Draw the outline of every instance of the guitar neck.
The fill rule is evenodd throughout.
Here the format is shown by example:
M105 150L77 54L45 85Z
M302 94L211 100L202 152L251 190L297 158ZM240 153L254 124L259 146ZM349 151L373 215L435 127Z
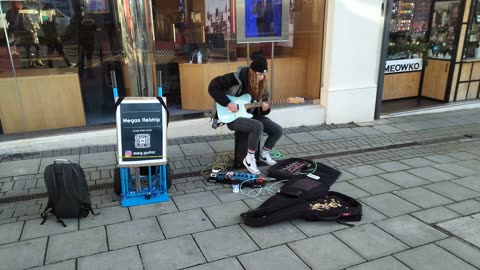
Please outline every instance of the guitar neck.
M251 103L245 104L245 108L248 109L259 107L261 107L263 102L253 102L255 103ZM270 105L284 104L288 102L286 99L285 100L281 100L269 101L265 102L268 103Z

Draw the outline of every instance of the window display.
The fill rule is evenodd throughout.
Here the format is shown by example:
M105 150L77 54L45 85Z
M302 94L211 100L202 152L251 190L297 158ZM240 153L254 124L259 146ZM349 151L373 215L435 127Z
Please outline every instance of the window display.
M391 32L410 31L412 26L413 16L414 18L415 0L397 0L393 2L392 18L391 25Z
M452 54L455 46L455 36L458 30L458 23L460 14L460 1L447 1L443 2L435 2L432 17L430 39L430 48L428 52L430 58L451 59Z
M462 59L466 59L472 59L470 58L480 59L480 4L480 0L472 1L472 7L468 22L468 28L465 43Z

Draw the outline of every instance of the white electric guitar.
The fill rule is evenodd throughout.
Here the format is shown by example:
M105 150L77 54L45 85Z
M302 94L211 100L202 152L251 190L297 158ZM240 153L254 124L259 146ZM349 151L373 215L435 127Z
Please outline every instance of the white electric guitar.
M240 117L248 118L252 118L254 116L246 111L249 109L263 106L261 102L250 103L251 99L251 94L245 94L238 97L227 95L231 102L237 106L238 112L231 112L228 108L217 103L216 106L218 117L220 122L225 123L229 123L235 120ZM271 104L269 105L276 104L299 104L304 103L304 98L296 97L290 97L284 100L270 101L266 103Z

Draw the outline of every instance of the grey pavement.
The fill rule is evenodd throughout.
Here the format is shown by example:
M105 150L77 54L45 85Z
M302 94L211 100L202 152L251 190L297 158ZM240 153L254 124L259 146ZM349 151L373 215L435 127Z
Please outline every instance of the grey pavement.
M480 109L468 110L381 119L376 121L342 125L309 126L286 129L285 135L276 147L279 157L306 157L341 170L342 174L332 188L358 199L363 205L363 218L354 228L332 222L312 222L293 220L261 228L245 226L238 214L257 207L271 195L264 193L257 197L232 193L230 187L206 181L209 165L216 161L232 163L233 135L224 135L180 138L168 141L169 162L174 172L173 185L169 190L170 200L164 203L122 208L112 186L115 164L115 145L96 146L0 156L0 269L235 269L347 269L351 270L400 269L480 269ZM91 190L91 199L95 210L102 214L79 219L65 219L67 227L63 227L52 217L42 226L40 216L47 202L43 171L55 158L66 158L79 163L84 168Z

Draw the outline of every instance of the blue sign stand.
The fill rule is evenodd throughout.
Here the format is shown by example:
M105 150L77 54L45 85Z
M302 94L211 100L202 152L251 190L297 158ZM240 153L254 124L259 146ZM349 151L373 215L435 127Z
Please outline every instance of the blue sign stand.
M169 200L169 197L167 191L167 167L165 163L164 165L148 166L148 175L144 176L140 176L138 181L136 177L140 175L134 171L139 169L124 167L119 168L120 170L121 196L121 203L122 207L136 206L141 205L165 202ZM113 92L115 100L118 98L118 90L114 82ZM162 86L158 86L158 97L163 95ZM142 188L141 183L148 181L148 186ZM140 188L136 186L140 184Z

